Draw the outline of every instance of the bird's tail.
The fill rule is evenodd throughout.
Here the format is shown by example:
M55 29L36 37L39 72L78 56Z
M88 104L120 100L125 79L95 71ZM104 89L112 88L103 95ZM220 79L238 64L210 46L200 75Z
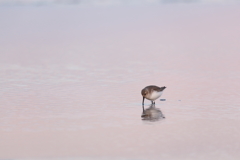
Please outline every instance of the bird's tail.
M165 87L162 87L160 88L161 90L162 91L168 87L163 86Z

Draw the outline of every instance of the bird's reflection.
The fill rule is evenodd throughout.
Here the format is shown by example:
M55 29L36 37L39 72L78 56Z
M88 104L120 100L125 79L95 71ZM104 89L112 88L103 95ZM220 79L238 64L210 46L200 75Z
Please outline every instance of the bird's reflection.
M155 107L155 104L152 104L148 107L150 108L144 109L144 105L143 108L143 112L141 116L142 118L142 120L151 121L156 121L164 119L165 117L162 113L160 109Z

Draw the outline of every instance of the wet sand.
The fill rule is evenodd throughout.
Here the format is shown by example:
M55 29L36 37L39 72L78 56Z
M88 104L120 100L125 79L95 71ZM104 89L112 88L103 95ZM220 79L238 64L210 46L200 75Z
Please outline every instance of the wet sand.
M240 85L239 58L240 24L238 20L240 16L239 5L198 5L190 4L182 5L168 4L170 5L149 6L79 7L9 7L0 9L1 28L0 33L0 150L0 159L129 159L165 159L170 160L203 159L236 160L240 158L240 147L239 140L240 128L239 95ZM167 87L162 96L166 101L156 100L156 107L165 117L154 121L142 120L141 89L151 84ZM146 101L145 109L150 105L150 101Z

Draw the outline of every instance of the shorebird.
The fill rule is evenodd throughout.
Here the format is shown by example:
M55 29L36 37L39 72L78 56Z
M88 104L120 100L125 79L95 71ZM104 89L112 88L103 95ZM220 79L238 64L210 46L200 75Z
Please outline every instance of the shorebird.
M141 93L143 97L142 105L144 105L144 100L145 98L151 101L153 105L154 103L155 105L155 100L157 99L162 95L163 91L166 87L164 86L165 87L160 87L152 85L148 86L142 89Z

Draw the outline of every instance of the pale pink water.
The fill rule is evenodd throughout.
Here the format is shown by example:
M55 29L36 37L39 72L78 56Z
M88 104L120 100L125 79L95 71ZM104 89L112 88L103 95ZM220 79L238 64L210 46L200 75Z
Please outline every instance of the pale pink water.
M239 65L240 39L240 6L224 5L174 5L169 5L141 7L93 7L88 8L68 7L28 7L16 8L12 7L0 9L0 107L0 159L142 159L179 159L220 160L240 158L240 98L240 69ZM145 121L141 120L142 108L141 104L142 98L140 92L143 87L152 84L167 87L162 97L167 101L156 101L156 106L166 118L155 121ZM146 101L146 108L151 103Z

